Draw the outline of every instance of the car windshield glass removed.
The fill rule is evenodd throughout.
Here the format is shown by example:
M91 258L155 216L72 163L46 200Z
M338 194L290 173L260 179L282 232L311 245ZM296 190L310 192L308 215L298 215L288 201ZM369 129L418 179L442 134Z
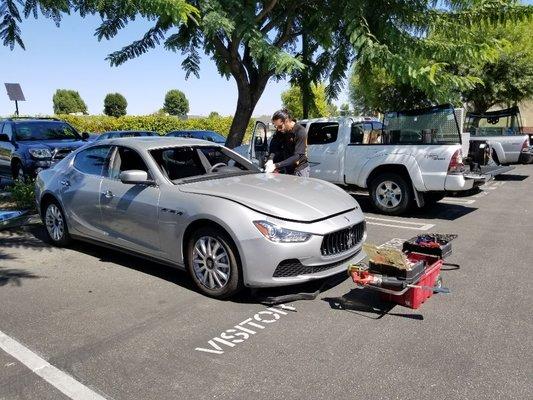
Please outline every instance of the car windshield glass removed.
M158 165L161 171L174 183L188 183L197 181L249 174L260 173L260 169L243 158L220 146L177 146L175 147L151 150L150 153Z
M439 106L409 111L393 112L385 114L383 125L383 130L380 138L374 143L389 144L461 144L461 138L459 128L452 105Z

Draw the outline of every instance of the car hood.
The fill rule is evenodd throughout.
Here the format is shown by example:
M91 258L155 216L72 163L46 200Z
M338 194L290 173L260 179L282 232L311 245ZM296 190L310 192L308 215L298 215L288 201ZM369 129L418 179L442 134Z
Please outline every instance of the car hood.
M275 174L253 174L234 177L218 178L179 185L179 189L183 192L214 196L234 201L263 214L292 221L309 222L323 219L332 215L338 214L358 207L357 202L349 195L341 189L327 182L315 179L306 179L294 176Z
M63 149L74 150L88 143L81 140L37 140L35 141L26 141L20 142L29 147L36 147L41 148L46 147L51 150L58 149Z

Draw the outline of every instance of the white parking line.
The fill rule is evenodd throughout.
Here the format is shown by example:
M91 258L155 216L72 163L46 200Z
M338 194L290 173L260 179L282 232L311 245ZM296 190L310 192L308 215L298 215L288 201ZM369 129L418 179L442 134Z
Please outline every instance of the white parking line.
M403 229L428 230L435 226L434 224L428 224L416 222L412 222L395 219L389 219L373 217L366 216L367 224L372 225L385 226L390 227L394 227ZM377 220L379 222L373 222Z
M36 374L45 380L68 397L74 400L104 400L106 399L85 386L64 372L58 369L15 340L0 331L0 348L23 364Z
M475 203L476 200L468 199L456 198L450 197L446 197L440 201L443 203L454 204L469 205Z

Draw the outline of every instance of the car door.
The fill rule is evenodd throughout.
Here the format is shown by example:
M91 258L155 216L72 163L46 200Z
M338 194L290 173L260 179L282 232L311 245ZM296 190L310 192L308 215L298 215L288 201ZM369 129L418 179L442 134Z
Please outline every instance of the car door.
M14 150L14 146L12 142L12 128L10 122L5 122L0 128L0 176L11 178L11 157Z
M110 156L111 146L107 145L91 147L79 152L75 157L71 168L64 174L58 176L59 184L59 194L63 204L64 209L67 215L69 229L72 233L90 237L101 240L106 238L106 233L103 231L100 208L100 187L103 176L107 171Z
M325 122L321 121L311 123L308 129L307 139L308 147L308 157L311 170L309 174L313 177L336 183L343 183L343 178L342 163L344 156L345 142L341 132L341 127L338 121Z
M113 244L130 249L134 251L158 257L162 255L159 238L158 207L160 195L160 188L155 185L123 183L119 177L121 172L128 170L142 170L148 173L150 180L152 176L145 162L139 153L133 149L123 146L115 146L107 175L102 182L100 203L104 228Z
M257 165L261 168L264 168L265 158L268 153L268 138L267 134L268 130L266 124L260 121L256 121L252 135L248 151L248 159L256 165Z

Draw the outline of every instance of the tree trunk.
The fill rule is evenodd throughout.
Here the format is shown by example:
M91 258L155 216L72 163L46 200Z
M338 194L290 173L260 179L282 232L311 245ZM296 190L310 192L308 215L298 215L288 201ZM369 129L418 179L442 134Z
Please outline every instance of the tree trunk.
M301 86L300 86L302 97L302 118L305 119L309 118L309 114L311 103L313 100L313 95L311 91L311 84L309 74L310 57L309 52L309 44L308 35L304 32L302 35L302 61L306 66L301 72Z
M249 83L243 80L241 81L236 78L238 89L238 97L237 106L226 142L226 147L231 148L239 146L242 142L245 135L254 110L257 103L263 93L270 76L263 76L256 82Z

